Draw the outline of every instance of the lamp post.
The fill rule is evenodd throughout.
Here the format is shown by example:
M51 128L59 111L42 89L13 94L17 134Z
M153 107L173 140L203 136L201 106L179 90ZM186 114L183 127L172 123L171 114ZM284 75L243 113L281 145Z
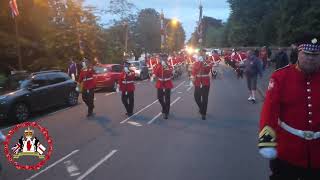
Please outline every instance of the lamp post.
M128 48L128 23L125 21L123 25L125 30L124 39L125 39L124 52L124 56L125 58Z
M163 52L167 47L167 30L169 26L170 25L177 26L177 25L179 21L175 18L172 19L168 21L165 25L164 27L164 15L162 11L161 13L161 17L160 15L161 21L161 51Z

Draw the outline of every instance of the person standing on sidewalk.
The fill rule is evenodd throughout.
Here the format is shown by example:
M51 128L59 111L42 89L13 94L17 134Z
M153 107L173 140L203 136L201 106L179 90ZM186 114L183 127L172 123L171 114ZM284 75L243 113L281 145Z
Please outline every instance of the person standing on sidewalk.
M81 93L82 91L82 98L85 103L88 107L88 112L87 117L89 117L93 115L94 103L94 90L96 86L95 80L93 76L94 72L94 71L88 61L88 60L85 59L82 63L82 69L80 73L78 83L81 84L82 88Z
M290 65L276 71L271 76L260 118L259 148L259 152L262 156L270 161L270 168L272 172L269 180L320 180L320 100L320 33L316 35L310 34L305 34L300 38L296 39L299 46L298 59L297 64Z
M210 74L212 67L212 63L206 61L206 50L202 49L199 56L193 66L191 79L194 86L195 86L194 97L197 104L199 108L199 113L201 114L202 120L206 120L207 106L210 87Z
M279 51L275 56L273 61L275 62L276 66L275 68L277 69L287 66L289 63L288 55L286 53L284 48L280 48L278 49Z
M123 105L124 105L127 112L126 114L128 117L132 116L134 107L134 93L135 87L134 83L135 77L135 72L131 70L130 69L130 63L126 62L124 64L124 69L120 76L119 81L118 80L119 88L116 90L119 91L119 89L122 93L121 98Z
M68 69L68 74L75 82L78 77L78 68L76 62L72 59L70 59L70 61Z
M164 119L168 119L168 117L170 110L170 104L171 90L173 87L172 79L173 77L173 69L168 63L168 55L166 54L161 54L160 57L160 63L156 65L154 69L153 75L151 78L152 83L156 77L157 79L156 85L158 100L162 107L162 111Z
M253 51L251 50L250 49L247 53L247 59L244 63L244 73L247 80L247 85L249 92L249 96L248 101L252 101L254 104L256 100L255 97L255 96L257 88L257 82L258 76L259 74L261 78L262 76L262 69L261 60L257 58L257 57Z
M293 44L291 45L290 60L291 64L296 64L298 57L298 49L296 45L297 44Z

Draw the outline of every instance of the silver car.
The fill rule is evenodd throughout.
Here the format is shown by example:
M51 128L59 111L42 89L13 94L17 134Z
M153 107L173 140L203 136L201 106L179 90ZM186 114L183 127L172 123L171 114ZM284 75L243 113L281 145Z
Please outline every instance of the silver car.
M130 62L131 69L134 70L136 78L138 78L142 80L147 79L149 76L148 68L145 63L144 61L128 61L129 64Z

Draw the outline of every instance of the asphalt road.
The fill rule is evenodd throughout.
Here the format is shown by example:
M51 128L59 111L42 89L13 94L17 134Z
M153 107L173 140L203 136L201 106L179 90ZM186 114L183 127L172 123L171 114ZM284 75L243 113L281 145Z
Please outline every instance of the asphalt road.
M0 156L0 161L3 167L0 177L1 180L21 180L25 179L46 180L68 179L73 180L100 180L104 179L121 180L243 180L266 180L268 175L268 162L259 156L257 148L258 120L263 98L258 96L258 101L255 105L247 101L248 94L246 88L245 80L237 80L234 72L229 67L221 66L218 80L212 80L209 97L208 114L206 122L201 119L192 94L194 90L190 85L185 75L174 81L175 86L171 98L171 112L168 120L164 120L159 116L160 106L156 99L156 90L153 83L146 81L140 81L136 82L135 103L135 114L130 118L126 117L124 108L120 100L120 94L100 91L95 94L95 117L86 118L86 106L82 103L74 107L64 109L48 114L44 113L31 119L48 129L53 141L54 150L51 159L38 171L32 171L18 170L5 159L4 155ZM10 127L4 129L5 134L9 131Z

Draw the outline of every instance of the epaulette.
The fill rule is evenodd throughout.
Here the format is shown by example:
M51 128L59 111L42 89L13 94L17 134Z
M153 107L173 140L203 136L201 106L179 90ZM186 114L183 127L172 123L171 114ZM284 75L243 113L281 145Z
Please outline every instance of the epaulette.
M286 68L290 67L290 64L286 65L286 66L276 69L275 72Z

